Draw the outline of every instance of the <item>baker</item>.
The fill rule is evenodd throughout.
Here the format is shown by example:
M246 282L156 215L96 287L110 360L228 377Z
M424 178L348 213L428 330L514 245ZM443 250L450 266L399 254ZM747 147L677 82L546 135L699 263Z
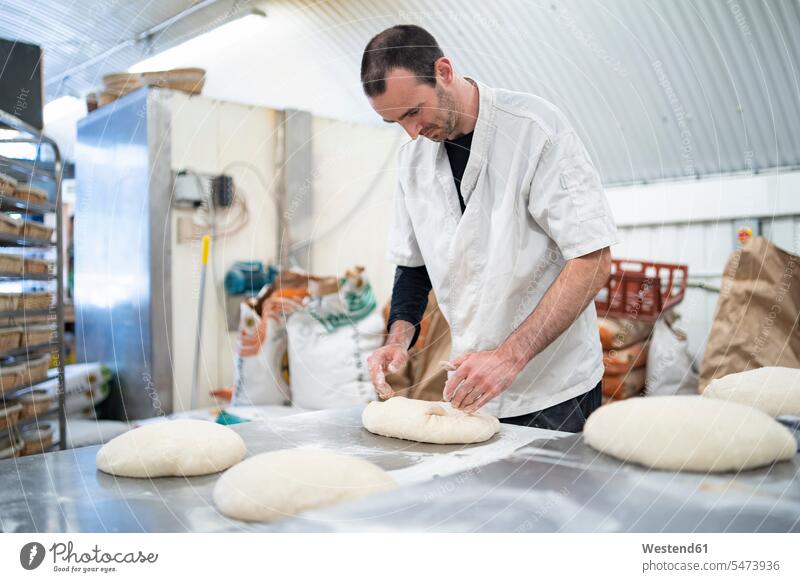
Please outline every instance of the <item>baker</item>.
M616 228L596 169L583 143L561 111L552 104L534 95L493 88L458 74L432 35L418 25L393 26L372 38L364 50L361 67L361 83L371 106L387 123L398 123L412 139L400 148L398 175L387 255L396 268L386 344L368 359L372 381L381 398L394 395L384 376L405 366L409 348L415 343L431 286L451 329L454 370L445 384L443 398L467 413L481 409L504 422L572 432L579 432L589 414L601 404L602 354L593 299L610 274L610 246L617 241Z

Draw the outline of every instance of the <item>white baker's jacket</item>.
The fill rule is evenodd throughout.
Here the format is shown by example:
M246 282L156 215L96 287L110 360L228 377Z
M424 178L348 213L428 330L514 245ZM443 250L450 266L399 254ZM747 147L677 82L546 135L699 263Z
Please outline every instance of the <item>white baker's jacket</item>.
M438 303L451 328L453 359L465 353L495 349L529 316L567 261L617 243L616 228L597 172L585 148L562 113L553 105L533 95L490 88L476 82L480 93L479 112L467 165L460 186L467 208L462 216L445 145L421 138L403 145L399 155L399 175L388 245L388 258L393 264L412 267L426 265ZM600 381L604 370L595 309L593 301L571 326L548 347L531 360L508 389L481 409L502 419L541 410L589 391Z

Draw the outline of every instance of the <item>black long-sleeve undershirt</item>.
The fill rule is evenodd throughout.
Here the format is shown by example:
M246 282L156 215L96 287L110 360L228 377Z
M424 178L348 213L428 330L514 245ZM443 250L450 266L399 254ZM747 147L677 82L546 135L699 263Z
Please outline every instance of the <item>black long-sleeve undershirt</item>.
M413 346L417 341L420 331L420 326L428 301L428 295L432 287L427 269L424 265L419 267L408 267L400 266L396 267L389 319L387 328L390 329L394 321L401 320L410 322L415 326L414 335L409 347Z

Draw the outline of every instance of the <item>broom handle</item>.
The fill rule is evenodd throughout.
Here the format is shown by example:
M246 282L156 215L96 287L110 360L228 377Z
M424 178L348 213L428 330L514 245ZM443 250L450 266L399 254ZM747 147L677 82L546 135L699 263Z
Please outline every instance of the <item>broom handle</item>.
M198 392L198 377L200 360L204 302L206 270L209 256L210 244L210 239L209 235L204 235L202 241L201 267L198 306L197 329L195 349L193 371L191 395L191 410L195 410L197 406Z

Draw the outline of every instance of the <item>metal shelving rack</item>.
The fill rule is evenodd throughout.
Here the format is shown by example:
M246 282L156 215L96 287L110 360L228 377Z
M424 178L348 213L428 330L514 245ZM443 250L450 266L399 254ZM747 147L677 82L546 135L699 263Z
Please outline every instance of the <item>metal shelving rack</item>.
M38 178L53 182L55 190L55 204L27 204L23 201L0 197L0 212L12 212L28 216L56 214L56 238L55 242L5 234L0 234L0 247L56 248L56 273L18 274L0 272L0 281L56 281L55 321L56 327L56 341L44 344L0 352L0 358L17 357L23 356L29 360L33 357L55 352L57 356L58 400L57 406L37 416L36 420L57 413L59 426L57 447L62 450L66 448L65 382L64 365L64 249L61 192L62 162L60 152L55 142L33 127L7 112L0 110L0 128L16 130L20 135L5 139L0 139L0 143L30 143L40 146L47 145L52 149L54 156L53 168L45 167L38 160L32 161L10 158L0 155L0 172L24 182L33 182ZM20 318L27 323L27 319L45 317L45 323L52 324L53 308L45 309L8 311L0 312L1 321ZM3 400L19 397L50 378L14 388L0 395ZM30 424L34 419L20 421L21 425Z

